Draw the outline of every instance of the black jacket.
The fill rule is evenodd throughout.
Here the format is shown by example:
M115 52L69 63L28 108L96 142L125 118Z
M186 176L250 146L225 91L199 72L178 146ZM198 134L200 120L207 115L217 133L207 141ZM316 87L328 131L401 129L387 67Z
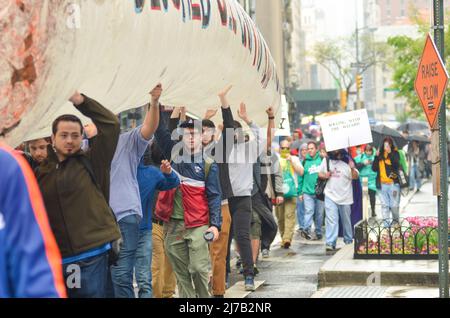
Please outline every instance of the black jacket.
M85 102L76 108L87 117L91 118L97 127L98 135L93 140L88 152L80 151L60 163L51 145L48 148L48 157L36 170L36 175L43 197L51 226L63 258L73 256L116 240L120 238L120 231L108 203L108 199L110 179L110 169L120 133L120 127L116 116L97 102L85 96ZM79 157L83 157L90 161L98 186L93 181L89 173Z
M387 176L394 180L394 183L399 184L399 178L400 160L400 156L397 150L395 150L388 154L388 159L390 159L391 163L391 165L387 165L385 164ZM383 155L381 152L380 155L375 157L374 161L372 165L372 170L377 173L377 179L376 183L378 189L381 189L380 168L380 160L384 160Z

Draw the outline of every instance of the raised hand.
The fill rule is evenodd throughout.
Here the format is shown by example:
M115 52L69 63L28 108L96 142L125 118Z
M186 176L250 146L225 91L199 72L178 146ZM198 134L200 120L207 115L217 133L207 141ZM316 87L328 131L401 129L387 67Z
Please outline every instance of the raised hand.
M84 102L84 98L77 90L69 99L69 101L73 104L77 106L82 104Z
M216 109L208 109L205 114L204 119L208 119L209 120L212 118L217 114L218 110Z
M275 116L273 108L270 106L269 107L266 111L267 114L269 118L273 117Z
M233 85L229 84L231 85L226 86L223 90L218 93L219 98L220 97L224 97L227 96L228 92L232 89Z
M245 122L249 125L251 122L251 121L248 116L245 103L241 102L240 107L238 111L238 116Z
M160 169L162 173L167 174L171 174L172 170L172 168L169 161L167 160L163 160L161 163Z
M160 82L156 87L151 90L153 91L150 91L151 99L151 105L154 106L158 106L160 97L161 97L162 91L162 85Z
M228 86L223 89L223 90L218 93L218 96L221 102L221 106L224 108L228 108L230 106L227 99L227 95L232 88L232 85L228 85Z
M187 111L185 106L181 106L183 107L180 107L180 120L183 122L187 120Z

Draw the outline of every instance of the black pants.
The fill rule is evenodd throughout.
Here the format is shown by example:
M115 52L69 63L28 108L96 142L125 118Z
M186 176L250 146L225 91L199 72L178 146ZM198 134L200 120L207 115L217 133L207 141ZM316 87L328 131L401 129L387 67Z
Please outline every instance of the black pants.
M270 246L274 240L277 234L278 228L277 222L276 222L272 212L267 205L266 200L259 192L252 196L252 207L259 216L261 220L261 250L265 249L270 250Z
M376 216L375 210L376 202L376 191L369 189L369 194L371 209L373 218L374 217Z
M244 271L244 276L254 276L254 267L250 236L250 232L252 213L252 201L250 196L246 196L244 197L237 197L229 198L228 200L232 222L231 227L236 241L238 245Z

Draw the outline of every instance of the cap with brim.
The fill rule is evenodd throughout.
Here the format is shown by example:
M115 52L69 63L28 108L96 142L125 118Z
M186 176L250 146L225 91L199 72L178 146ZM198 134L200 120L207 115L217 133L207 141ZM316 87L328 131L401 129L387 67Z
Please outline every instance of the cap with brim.
M182 123L179 127L182 128L196 128L196 127L200 129L201 131L202 126L202 122L197 120L191 119L189 119Z

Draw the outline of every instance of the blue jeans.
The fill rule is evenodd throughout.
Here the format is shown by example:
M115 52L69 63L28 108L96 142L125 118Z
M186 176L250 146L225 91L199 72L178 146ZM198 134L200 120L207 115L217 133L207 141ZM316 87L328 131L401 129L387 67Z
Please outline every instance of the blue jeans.
M297 198L297 218L300 231L305 229L305 208L304 201L299 201L301 200Z
M416 185L417 190L420 190L422 184L421 179L421 174L418 168L418 166L417 164L413 164L410 168L410 174L409 178L410 186L409 184L410 190L414 190L414 189Z
M137 283L139 288L139 293L138 291L139 298L152 298L152 275L151 271L152 253L152 230L141 230L139 236L138 249L137 247L136 255L135 274Z
M114 294L116 298L135 298L135 294L133 286L133 275L139 238L139 231L140 219L138 215L129 215L118 221L123 240L123 244L121 248L117 265L111 267L111 271L114 288Z
M69 298L105 298L106 296L108 274L109 270L108 263L108 252L71 264L67 264L63 265L63 272ZM79 284L76 283L78 280Z
M344 243L347 244L351 244L353 241L353 232L351 222L351 205L339 205L327 197L325 195L326 225L326 244L331 246L336 247L337 240L339 231L339 220L340 218L343 227Z
M380 199L382 207L382 214L384 221L386 227L389 226L389 221L391 218L391 212L392 214L392 218L395 222L399 221L400 187L398 184L382 184L381 186Z
M315 195L304 194L304 206L305 214L304 227L305 231L310 232L312 223L314 218L315 230L316 235L322 235L323 213L324 207L324 203L317 199Z

